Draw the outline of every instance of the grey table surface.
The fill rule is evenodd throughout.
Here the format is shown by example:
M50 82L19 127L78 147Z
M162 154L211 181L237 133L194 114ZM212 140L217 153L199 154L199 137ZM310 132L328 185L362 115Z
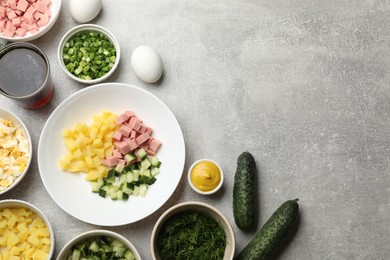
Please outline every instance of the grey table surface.
M34 160L26 178L13 190L1 196L0 199L16 198L31 202L44 212L53 225L56 242L56 253L74 236L84 231L101 228L115 231L127 237L135 244L143 259L151 259L149 239L153 225L164 211L177 203L192 200L206 202L217 207L231 221L237 240L236 251L240 251L256 232L244 233L234 225L232 210L232 189L237 157L242 151L249 150L256 157L259 179L259 226L263 224L277 207L285 200L299 198L301 220L297 231L291 242L280 251L278 259L390 259L390 160L389 155L390 99L390 0L325 0L321 1L301 0L265 0L261 1L233 0L196 1L104 0L102 12L91 22L108 28L118 38L122 52L122 59L119 67L109 81L133 84L153 93L168 105L180 123L186 143L186 158L185 173L193 161L202 158L210 158L219 162L225 173L225 182L222 190L213 196L205 197L197 194L191 190L184 176L171 199L152 215L136 223L118 227L106 228L84 223L67 214L52 200L43 185L38 170L36 152L41 131L49 115L64 99L87 86L71 81L60 68L56 54L59 41L66 31L79 24L71 18L67 0L64 0L58 21L46 35L31 42L44 50L50 59L56 94L49 105L37 110L25 110L4 97L0 97L0 106L13 111L23 119L30 130L34 145ZM129 64L132 50L143 44L152 46L161 54L164 65L164 79L158 84L146 84L137 79Z

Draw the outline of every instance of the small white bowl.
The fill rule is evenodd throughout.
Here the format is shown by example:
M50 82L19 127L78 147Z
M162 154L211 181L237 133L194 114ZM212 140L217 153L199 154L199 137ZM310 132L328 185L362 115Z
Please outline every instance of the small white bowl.
M61 67L68 76L77 81L84 84L94 84L102 82L109 78L114 72L118 66L120 59L120 48L119 44L117 40L112 33L103 27L98 25L90 24L84 24L75 27L68 31L62 38L59 45L57 54L59 62ZM113 45L116 51L116 59L114 64L110 71L108 71L105 75L101 77L96 79L88 80L81 79L77 77L68 71L63 60L63 49L66 43L76 34L83 31L95 31L104 34Z
M48 24L39 28L39 31L35 33L27 32L25 36L21 37L15 35L12 37L5 37L1 31L0 34L0 38L3 38L9 41L15 42L19 42L23 41L23 42L27 41L31 41L36 39L42 36L48 32L53 26L57 20L59 16L61 9L62 4L62 0L52 0L52 2L49 8L50 8L51 14L50 20Z
M188 177L188 181L192 189L196 192L203 195L208 195L216 193L222 186L224 181L224 175L222 169L219 165L219 164L212 160L208 159L202 159L195 161L191 166L188 172L187 179ZM191 179L191 173L194 167L199 163L205 161L210 162L216 165L220 171L221 177L220 183L212 190L208 191L203 191L197 188L193 183Z
M3 194L8 191L15 187L24 177L28 171L29 168L32 160L32 141L29 132L27 128L20 118L10 111L7 110L3 108L0 108L0 118L11 120L12 120L17 128L22 129L28 141L29 151L29 156L27 164L24 170L21 175L16 178L11 185L3 190L0 190L0 195Z
M226 245L225 252L223 260L232 260L234 256L235 250L235 236L232 228L229 222L225 216L219 211L214 207L208 204L201 202L197 202L193 201L191 202L184 202L176 205L170 208L161 215L154 226L151 237L151 252L153 260L160 260L158 248L158 236L165 222L172 216L178 213L185 211L197 211L202 212L206 214L211 217L218 222L225 231L226 239L227 244Z
M141 258L137 250L133 244L131 242L121 235L117 233L111 231L105 230L91 230L93 231L88 231L80 234L75 237L68 242L61 250L58 255L56 259L59 260L65 260L71 252L71 250L74 245L79 243L89 238L104 236L113 238L118 240L125 244L125 246L129 248L133 253L135 257L136 260L141 260Z
M48 220L45 216L38 208L31 204L27 202L20 200L8 199L10 200L4 200L0 201L0 211L1 209L12 208L25 208L30 210L36 213L44 222L49 231L50 235L50 240L51 244L50 249L48 256L49 256L48 259L52 259L54 253L55 243L54 233L49 221Z

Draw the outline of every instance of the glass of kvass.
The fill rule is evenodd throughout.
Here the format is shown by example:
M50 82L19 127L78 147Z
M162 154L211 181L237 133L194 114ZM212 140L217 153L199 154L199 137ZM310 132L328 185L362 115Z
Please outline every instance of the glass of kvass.
M34 45L29 43L19 43L11 43L0 49L0 93L5 96L10 98L21 104L21 106L27 109L35 109L41 107L50 101L53 95L54 89L50 74L50 66L49 61L44 52Z

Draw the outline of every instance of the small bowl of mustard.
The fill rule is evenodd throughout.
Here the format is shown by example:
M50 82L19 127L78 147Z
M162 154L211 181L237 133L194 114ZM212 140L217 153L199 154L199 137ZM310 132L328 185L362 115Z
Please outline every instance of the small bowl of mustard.
M219 165L215 161L208 159L201 159L194 162L191 166L188 172L188 181L192 189L196 192L203 195L209 195L214 193L218 191L221 187L223 183L224 179L223 171Z

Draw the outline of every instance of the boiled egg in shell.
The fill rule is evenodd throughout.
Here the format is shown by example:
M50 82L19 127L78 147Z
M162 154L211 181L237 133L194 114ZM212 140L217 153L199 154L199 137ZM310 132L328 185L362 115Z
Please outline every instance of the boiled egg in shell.
M151 46L141 45L134 50L131 57L131 65L137 77L143 81L147 83L152 83L157 82L160 78L163 72L163 67L162 60L159 54Z
M96 17L100 11L102 7L102 0L69 0L69 6L70 12L72 16L77 22L81 23L85 23L90 21Z

